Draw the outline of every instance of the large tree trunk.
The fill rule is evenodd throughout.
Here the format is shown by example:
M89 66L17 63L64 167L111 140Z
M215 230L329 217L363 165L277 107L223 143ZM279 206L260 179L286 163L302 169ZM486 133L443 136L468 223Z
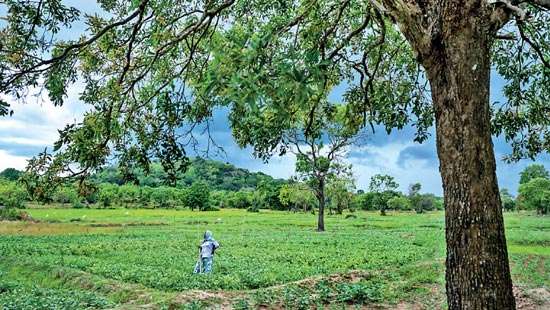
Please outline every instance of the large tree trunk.
M449 309L515 309L509 266L501 204L496 176L496 165L491 136L489 102L490 64L490 34L480 21L458 21L449 19L444 22L453 22L456 27L443 28L442 36L434 40L430 53L422 56L422 62L428 73L436 115L437 150L440 162L440 168L445 198L446 239L447 243L446 274L447 298Z

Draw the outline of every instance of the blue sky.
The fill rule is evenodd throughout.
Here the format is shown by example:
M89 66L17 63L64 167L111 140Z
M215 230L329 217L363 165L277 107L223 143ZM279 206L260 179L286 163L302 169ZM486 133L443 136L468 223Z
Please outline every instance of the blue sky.
M385 131L380 129L370 136L365 144L351 149L346 160L353 165L358 189L366 189L371 176L377 173L393 175L401 186L401 190L405 191L410 183L419 182L423 183L423 191L440 195L442 190L434 136L422 144L413 143L414 130L407 127L387 135ZM63 107L55 107L44 97L30 95L26 100L26 104L13 103L15 114L11 117L0 118L0 170L10 167L21 169L25 167L27 159L53 144L57 137L57 130L69 123L79 122L86 108L78 99L82 85L76 85L69 90L67 102ZM288 178L294 174L294 159L292 155L272 158L267 164L253 157L251 149L240 149L233 140L226 118L227 111L219 111L214 115L213 138L225 149L225 154L214 157L253 171L262 171L275 177ZM497 172L500 187L509 189L516 194L520 171L533 161L524 160L517 163L509 164L499 160L511 150L502 138L494 137L494 142L497 161ZM491 88L491 96L493 101L503 100L501 90L503 81L494 73ZM89 13L97 12L97 8L93 2L69 1L78 4L79 8ZM346 86L343 85L334 89L331 95L332 100L339 101ZM537 162L543 164L550 170L550 159L548 155L538 157ZM81 32L85 26L77 23L67 35L71 36Z

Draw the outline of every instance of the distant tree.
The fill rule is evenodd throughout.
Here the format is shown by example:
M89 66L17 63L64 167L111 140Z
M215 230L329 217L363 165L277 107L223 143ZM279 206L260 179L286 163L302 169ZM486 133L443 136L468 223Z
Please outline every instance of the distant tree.
M547 179L550 178L550 176L549 172L545 169L544 165L538 164L532 164L528 166L520 173L520 185L523 184L528 183L531 179L538 178L543 178Z
M213 160L209 160L201 158L192 158L189 162L187 171L178 173L177 177L179 180L175 187L188 187L197 181L204 182L211 190L222 190L237 191L241 189L253 189L258 187L261 182L266 182L276 184L285 182L282 180L274 179L270 176L260 172L251 172L245 169L238 168L233 165ZM146 174L141 168L135 168L125 171L119 166L111 166L105 168L93 175L92 179L99 183L114 183L120 185L128 183L138 184L142 186L158 187L167 185L165 180L169 179L162 165L158 162L152 162L149 166L149 170Z
M329 207L331 211L336 210L336 214L342 214L343 209L347 209L351 206L353 199L353 193L355 190L355 180L352 173L351 165L347 166L342 166L342 171L334 174L328 179L327 188L327 196L330 201Z
M303 183L299 182L295 182L293 183L285 184L280 188L279 198L282 204L287 210L291 210L295 212L298 210L302 210L304 212L311 210L316 207L317 199L314 194L308 186Z
M423 194L421 195L420 196L420 201L419 206L420 210L419 214L425 211L431 211L435 209L437 205L437 198L432 194Z
M237 192L236 192L231 196L229 201L228 202L229 207L232 208L243 209L247 209L251 207L252 205L253 196L253 192L245 190L241 190Z
M396 196L388 200L387 205L389 209L394 210L407 211L411 209L411 205L410 201L407 197L403 196Z
M516 207L516 203L514 197L510 194L508 189L504 188L503 187L500 191L500 195L503 208L506 211L513 211Z
M421 206L421 196L419 193L422 187L420 183L409 184L408 197L412 206L417 213L422 213L423 210Z
M7 168L0 172L0 178L3 178L10 181L15 181L19 179L23 172L18 170L14 168Z
M329 179L336 176L345 171L344 166L341 162L346 153L349 146L357 142L357 135L360 124L346 119L347 111L345 107L332 105L327 102L318 102L311 110L303 111L301 115L297 116L296 120L290 128L284 130L282 148L287 149L296 155L296 171L298 179L309 185L317 199L318 214L317 231L325 231L324 214L326 202L326 186Z
M184 205L192 210L197 209L201 211L208 209L210 201L210 191L207 185L203 182L194 182L190 187L186 189L184 197Z
M370 178L369 189L372 192L376 193L376 196L374 202L380 211L381 215L386 215L387 204L388 200L396 196L396 191L399 185L392 176L386 175L377 174Z
M543 215L547 214L550 208L550 180L546 178L534 178L528 182L520 185L519 190L519 199L524 206L528 209L537 211L537 214L541 214Z
M365 192L367 193L358 194L354 196L353 200L353 204L355 209L366 210L372 211L373 210L377 210L378 208L375 203L375 200L377 196L377 193L371 192Z
M284 209L279 198L279 194L282 183L265 180L260 180L257 186L255 191L257 204L258 208L262 208L278 210Z

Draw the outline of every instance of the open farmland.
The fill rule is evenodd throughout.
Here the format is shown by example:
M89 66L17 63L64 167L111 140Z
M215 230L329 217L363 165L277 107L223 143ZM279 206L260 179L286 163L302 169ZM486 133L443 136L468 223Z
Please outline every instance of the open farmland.
M373 212L357 212L351 215L328 216L326 233L314 232L316 217L310 214L269 211L254 213L237 210L224 210L217 212L198 212L169 210L109 209L30 209L28 213L39 222L0 222L0 305L7 309L29 309L37 307L70 309L91 308L174 308L195 309L211 307L242 308L271 305L275 307L302 308L349 305L376 305L381 307L444 308L444 270L445 244L443 212L425 214L391 213L386 217ZM550 287L550 222L545 218L527 214L507 213L506 220L508 246L515 286L536 306L537 296L530 296ZM211 230L223 247L216 253L214 274L205 276L191 274L196 258L196 247L205 229Z

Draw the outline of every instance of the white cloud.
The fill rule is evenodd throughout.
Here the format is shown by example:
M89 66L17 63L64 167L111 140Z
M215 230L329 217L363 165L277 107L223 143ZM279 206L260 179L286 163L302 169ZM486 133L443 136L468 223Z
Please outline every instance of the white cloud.
M20 156L15 156L11 155L4 150L0 150L0 171L1 171L7 168L15 168L21 170L23 170L26 166L26 162L28 158Z
M412 142L402 143L390 143L380 146L366 146L354 148L353 152L356 155L348 160L353 165L353 169L357 180L357 188L367 190L371 177L376 174L387 174L393 176L400 185L400 190L406 192L410 183L422 182L423 192L429 192L441 195L442 192L441 181L438 171L438 167L427 165L425 160L418 159L408 160L404 163L399 162L400 153L408 147L418 145Z
M258 159L254 159L251 156L251 161L256 163L251 167L246 167L252 171L260 171L272 176L276 178L280 178L287 179L294 175L296 158L293 154L288 153L283 156L276 156L271 159L267 164Z
M51 147L58 137L58 130L63 128L65 125L81 121L85 110L85 105L78 101L79 93L82 89L82 85L75 85L69 89L67 101L63 107L57 107L53 105L47 96L37 94L37 91L31 90L25 99L16 101L8 97L2 96L2 98L10 103L14 112L13 116L0 118L0 169L4 169L10 167L21 169L25 167L28 156L21 156L18 151L23 147L33 147L37 148Z

